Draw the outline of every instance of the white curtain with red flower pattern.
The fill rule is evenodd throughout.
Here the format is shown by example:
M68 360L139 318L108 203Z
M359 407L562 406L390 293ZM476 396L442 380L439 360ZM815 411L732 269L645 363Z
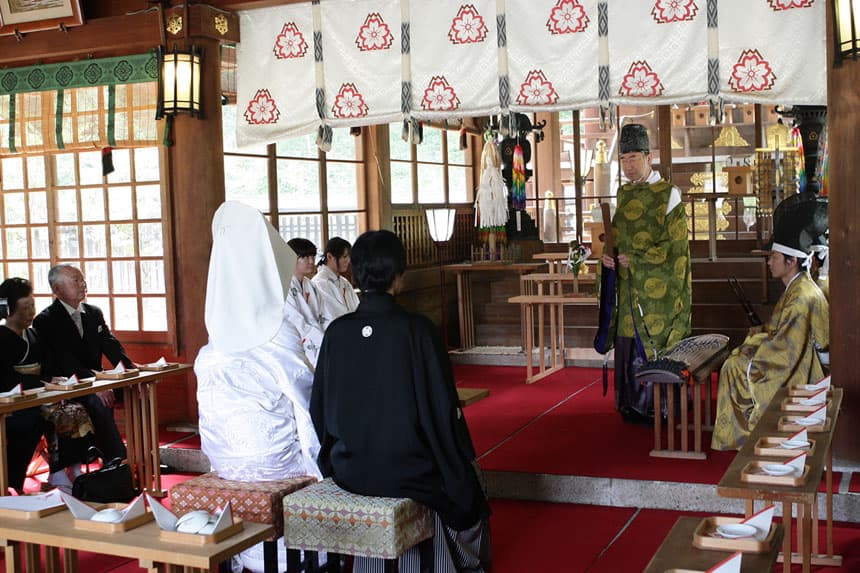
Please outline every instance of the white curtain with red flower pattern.
M826 103L825 1L817 0L322 0L240 12L242 41L238 51L238 144L268 143L319 129L323 145L330 134L328 127L385 123L400 119L452 119L514 111L554 111L609 103L650 105L718 100L792 105Z
M325 98L324 110L327 121L332 127L343 125L353 126L389 123L402 118L400 99L401 61L401 9L399 0L356 0L346 3L339 0L324 0L320 2Z
M701 101L707 97L708 45L706 0L642 0L634 2L610 2L608 14L609 72L610 81L609 92L611 101L622 104L642 105L644 100L650 105Z
M563 110L598 105L598 0L505 0L505 13L511 16L507 18L507 48L508 78L510 89L510 109L522 112L540 110Z
M409 1L411 75L411 108L413 117L420 119L439 119L476 116L494 114L500 111L498 84L499 75L495 0L470 0L469 4L458 0L413 1Z
M245 30L237 54L237 101L239 105L237 112L237 144L241 146L274 142L289 137L314 131L320 124L315 102L316 85L314 64L313 17L310 2L273 8L246 11L240 12L240 29Z
M743 0L720 0L720 13L719 17L721 94L726 101L765 103L780 103L822 105L826 103L826 55L825 2L818 0L761 0L754 2Z

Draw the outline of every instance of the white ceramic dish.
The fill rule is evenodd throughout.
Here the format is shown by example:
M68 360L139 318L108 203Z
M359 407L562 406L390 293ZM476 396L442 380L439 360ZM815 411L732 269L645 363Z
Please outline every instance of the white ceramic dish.
M751 537L756 534L758 529L751 525L739 523L735 524L725 524L717 526L716 531L723 537L730 539L734 539L746 537Z
M774 476L786 476L795 473L795 468L791 466L783 464L769 464L762 466L762 470L769 475Z

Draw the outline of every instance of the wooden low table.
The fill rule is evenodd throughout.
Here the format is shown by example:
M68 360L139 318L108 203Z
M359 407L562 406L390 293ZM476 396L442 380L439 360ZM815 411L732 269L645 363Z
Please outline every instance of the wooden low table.
M67 510L38 519L29 520L6 518L0 518L0 546L5 547L6 571L10 573L24 572L23 564L27 562L27 571L44 571L48 573L60 573L59 550L63 549L65 565L63 569L66 573L77 572L77 550L134 558L149 573L156 573L160 570L171 572L217 572L218 565L236 554L273 536L275 528L271 525L246 522L242 531L218 543L195 545L165 542L160 539L160 530L155 520L124 533L107 534L74 528L72 514ZM40 563L39 546L46 546L44 569ZM22 543L24 560L18 542Z
M524 348L526 355L527 370L526 383L533 383L550 375L564 368L564 326L563 309L564 305L592 306L597 305L597 299L593 297L548 295L519 295L508 299L509 303L520 304L523 310L524 321L523 326L523 332L526 342ZM538 374L533 374L534 326L534 310L536 310L539 318L538 343ZM550 358L548 364L546 359L544 325L544 312L546 308L549 312L549 328Z
M475 338L474 309L472 295L472 275L477 272L485 273L494 272L508 273L512 272L522 275L540 270L545 267L545 263L533 262L507 263L497 262L478 262L474 263L463 263L444 265L442 269L443 273L456 273L460 335L460 350L466 350L472 348L476 345Z
M160 371L142 371L136 376L119 380L96 380L89 387L68 391L43 391L34 398L6 404L0 404L0 495L8 495L6 456L6 432L5 417L14 412L46 404L84 396L107 390L122 390L125 413L125 436L127 444L127 459L133 470L136 488L162 498L166 493L161 487L159 439L158 434L158 410L156 386L161 379L191 370L192 366L188 364L181 364L177 367Z
M693 533L703 517L680 517L675 524L645 569L645 573L662 573L673 570L705 571L731 556L733 552L699 549L693 546ZM742 558L741 573L758 573L772 570L776 562L783 534L783 528L779 527L775 535L772 548L768 553L756 554L745 553Z
M464 407L488 397L490 393L489 389L483 388L457 388L457 391L460 407Z
M797 505L796 523L798 543L798 552L792 553L792 533L790 528L786 528L781 556L783 560L785 573L791 572L791 562L801 560L803 573L809 573L811 565L842 566L842 557L834 554L832 525L833 501L832 454L831 443L843 395L842 388L833 388L825 416L832 421L827 432L809 432L809 437L815 440L815 450L808 455L805 462L809 467L806 483L796 487L771 485L745 482L741 478L741 472L752 460L763 459L755 454L755 445L761 437L772 436L789 437L793 432L782 432L778 430L778 419L786 414L781 409L781 403L787 395L787 388L782 388L775 395L766 411L721 479L717 487L718 496L746 499L746 516L754 514L756 500L762 500L766 503L781 502L783 507L783 516L789 516L789 522L794 513L793 508ZM819 553L818 524L818 494L822 478L826 484L826 554Z

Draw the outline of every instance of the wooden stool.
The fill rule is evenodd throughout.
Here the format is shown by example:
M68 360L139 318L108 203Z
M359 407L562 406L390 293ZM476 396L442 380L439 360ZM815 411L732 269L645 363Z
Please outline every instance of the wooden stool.
M398 568L398 557L420 543L432 543L434 532L434 516L431 510L410 499L364 496L350 493L337 486L330 477L286 496L283 501L285 542L290 549L309 551L325 551L329 552L327 567L329 571L340 571L340 555L376 558L385 560L384 571L396 572Z
M282 480L258 482L249 482L220 479L213 471L174 486L170 491L171 506L174 513L181 515L193 510L202 509L213 512L230 502L233 515L248 521L273 525L275 529L275 536L264 542L264 565L266 573L274 573L278 570L277 539L284 535L283 506L283 498L316 482L316 477L306 476ZM300 556L296 550L292 556L288 551L288 560L298 563Z
M706 334L683 339L663 356L687 364L687 376L668 371L648 370L647 363L636 376L641 383L653 384L655 413L654 420L654 449L649 453L653 457L684 458L689 459L706 459L706 453L702 451L702 429L712 429L711 416L712 372L718 372L729 352L728 346L728 337L718 334ZM693 394L693 451L689 450L688 435L690 428L688 424L688 399L686 391L686 383L692 384ZM667 424L666 428L667 446L663 448L662 441L661 390L665 387L667 398ZM677 386L680 394L680 449L675 448L675 390ZM705 424L702 419L702 390L705 394Z

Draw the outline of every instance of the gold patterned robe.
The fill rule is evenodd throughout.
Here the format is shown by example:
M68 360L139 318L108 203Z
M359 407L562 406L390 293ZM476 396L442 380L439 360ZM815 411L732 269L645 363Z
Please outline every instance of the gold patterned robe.
M778 389L786 385L814 383L824 375L816 349L829 349L829 307L825 296L807 272L803 271L792 280L774 308L772 315L762 332L748 336L742 345L734 350L723 366L720 373L715 427L712 439L712 448L718 450L739 449L766 409Z

